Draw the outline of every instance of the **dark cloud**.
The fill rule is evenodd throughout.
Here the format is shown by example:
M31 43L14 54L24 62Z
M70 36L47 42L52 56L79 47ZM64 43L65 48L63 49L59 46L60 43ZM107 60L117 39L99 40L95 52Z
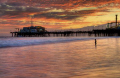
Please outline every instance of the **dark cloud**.
M12 9L16 11L21 11L34 12L46 11L50 9L41 8L35 7L20 6L16 6L16 7L12 5L11 6L7 4L1 4L0 6L0 10L5 10L6 12L7 9L11 9L12 11ZM16 5L17 5L17 4L16 3Z
M45 8L40 8L36 7L38 8L34 7L30 7L22 6L23 7L18 6L14 7L16 6L9 6L6 4L1 4L0 7L0 16L6 18L4 17L9 18L18 18L27 17L30 15L28 14L34 13L46 11L50 10Z
M65 20L71 20L75 19L79 17L87 16L91 14L93 14L99 12L108 12L110 11L102 10L85 10L73 12L65 12L67 11L63 12L47 12L43 13L45 12L41 13L40 13L35 10L36 12L35 11L36 14L35 13L34 18L43 18L52 19L50 18ZM1 15L3 16L7 16L5 17L12 19L17 18L21 18L30 17L28 15L33 12L35 12L33 11L28 9L25 11L9 11L3 12L5 13Z
M71 12L67 11L63 12L51 12L36 14L33 16L36 18L47 18L47 19L51 18L58 19L67 20L71 20L75 19L79 17L88 16L91 14L93 14L99 12L110 12L107 10L80 10L82 11Z
M23 22L25 21L13 20L8 20L6 21L2 20L1 19L0 24L12 24L13 26L16 25L27 25L31 23L29 21Z
M47 13L35 14L34 17L37 18L45 18L50 19L51 18L58 19L67 20L71 20L76 18L80 16L76 15L70 15L64 12L49 12ZM66 15L63 15L64 14Z
M118 1L114 0L116 1L112 0L19 0L21 1L15 0L9 0L5 3L12 6L24 6L22 5L31 6L46 7L62 8L66 9L69 8L73 8L79 6L86 6L91 5L91 6L95 5L96 6L108 3L114 3L112 2L116 3L120 2ZM3 2L3 0L0 1Z
M114 3L120 3L120 1L116 0L23 0L17 1L19 0L7 0L7 1L3 3L6 3L7 5L14 6L26 6L37 7L52 8L50 7L54 8L58 8L61 9L59 8L65 9L69 9L77 7L88 6L88 7L91 6L97 6L95 7L100 6L105 4ZM2 0L1 0L0 4L1 3L4 1Z
M21 3L15 2L8 2L10 3L6 2L6 5L15 6L25 6L25 3Z

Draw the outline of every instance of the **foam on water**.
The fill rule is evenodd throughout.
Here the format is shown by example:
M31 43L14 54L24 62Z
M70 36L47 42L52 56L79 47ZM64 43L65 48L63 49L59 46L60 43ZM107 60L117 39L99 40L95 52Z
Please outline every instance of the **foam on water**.
M108 37L83 37L85 38L81 37L1 37L0 40L0 48L6 47L10 47L25 46L31 45L46 44L52 43L67 42L81 40L88 40L99 39L110 38Z

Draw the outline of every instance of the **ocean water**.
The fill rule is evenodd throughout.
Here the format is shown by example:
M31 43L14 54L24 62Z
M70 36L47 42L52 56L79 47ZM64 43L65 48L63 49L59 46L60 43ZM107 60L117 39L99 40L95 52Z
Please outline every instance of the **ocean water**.
M71 41L86 40L99 39L110 38L108 37L0 37L0 48L11 47L27 46L34 45L45 44L56 43L71 42Z
M0 78L120 78L120 37L38 37L40 38L34 37L1 37L0 40ZM93 39L97 39L97 43L95 46L95 40Z

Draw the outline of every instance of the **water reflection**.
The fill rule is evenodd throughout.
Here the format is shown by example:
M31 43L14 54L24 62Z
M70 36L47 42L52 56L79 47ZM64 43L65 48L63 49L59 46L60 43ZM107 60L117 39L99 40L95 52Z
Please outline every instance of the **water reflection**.
M120 66L120 61L119 47L120 43L118 43L120 39L119 38L117 39L114 38L110 39L101 39L97 40L97 44L95 46L94 41L94 40L85 41L81 41L62 43L51 44L41 45L32 46L7 48L0 49L0 78L111 78L116 78L120 77L120 71L119 64ZM96 47L97 47L97 49L93 48Z

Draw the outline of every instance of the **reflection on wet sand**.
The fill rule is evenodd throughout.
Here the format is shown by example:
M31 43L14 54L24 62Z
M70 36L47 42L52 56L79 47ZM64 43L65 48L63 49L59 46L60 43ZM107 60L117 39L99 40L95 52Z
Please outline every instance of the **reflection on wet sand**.
M1 48L0 51L0 78L119 78L120 76L120 67L119 69L120 61L120 55L119 50L120 52L119 46L120 48L120 42L119 44L120 39L110 38L108 39L101 39L97 40L97 46L96 50L95 47L94 40L84 41L79 41L62 43L48 44L43 45L27 46L21 47L5 48Z

